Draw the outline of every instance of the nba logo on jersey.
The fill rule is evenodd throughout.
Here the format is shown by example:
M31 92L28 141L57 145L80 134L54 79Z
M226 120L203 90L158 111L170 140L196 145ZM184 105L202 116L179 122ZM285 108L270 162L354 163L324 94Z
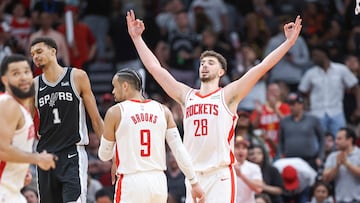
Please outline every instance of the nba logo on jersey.
M57 101L58 97L58 93L59 94L57 91L56 93L52 93L50 98L49 105L49 106L53 107L54 106L56 101Z

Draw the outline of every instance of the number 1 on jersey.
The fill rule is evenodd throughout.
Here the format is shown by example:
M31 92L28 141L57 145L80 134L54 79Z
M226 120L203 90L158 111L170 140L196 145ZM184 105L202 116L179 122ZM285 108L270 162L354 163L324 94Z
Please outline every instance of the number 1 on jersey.
M142 149L140 151L141 156L147 157L150 156L151 149L150 134L150 130L146 129L147 130L140 130L140 144L142 145Z
M199 120L194 120L194 124L196 128L195 135L196 136L207 136L208 134L208 124L207 119L203 119Z
M52 112L53 112L54 116L53 124L54 122L54 124L58 124L61 123L61 118L60 120L58 108L54 108Z

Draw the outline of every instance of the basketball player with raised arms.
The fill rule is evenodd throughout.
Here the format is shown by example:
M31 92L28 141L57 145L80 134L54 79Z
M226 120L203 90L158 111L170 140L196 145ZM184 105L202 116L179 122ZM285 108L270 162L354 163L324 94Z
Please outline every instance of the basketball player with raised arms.
M140 75L132 69L123 69L115 74L112 81L114 87L112 92L117 103L108 109L104 121L104 131L98 153L101 160L105 161L112 159L115 145L115 155L117 168L116 172L118 177L116 181L114 202L119 203L125 202L148 203L166 203L168 194L167 181L164 171L166 170L166 150L165 141L171 149L180 168L183 172L190 183L192 191L192 197L198 202L205 202L204 193L199 184L192 164L190 158L181 141L180 135L170 110L165 106L154 100L146 99L142 96L142 81Z
M147 46L141 36L146 27L141 20L135 18L134 12L132 10L127 13L127 18L128 31L131 38L145 67L170 97L176 101L181 105L184 115L184 144L191 158L198 175L200 184L205 191L206 197L206 201L210 203L221 202L235 202L236 187L235 180L235 175L233 165L235 161L234 154L234 129L237 119L237 108L239 103L248 93L258 80L280 60L294 44L297 39L302 27L301 23L302 19L298 16L294 22L290 22L284 25L284 32L286 39L281 45L267 56L263 61L252 68L243 76L222 88L219 85L220 78L226 74L227 63L224 57L220 54L213 51L204 51L200 57L199 77L201 82L200 89L194 89L186 85L175 80L173 76L165 69L161 65L155 56ZM186 202L188 203L192 201L187 181L187 195Z

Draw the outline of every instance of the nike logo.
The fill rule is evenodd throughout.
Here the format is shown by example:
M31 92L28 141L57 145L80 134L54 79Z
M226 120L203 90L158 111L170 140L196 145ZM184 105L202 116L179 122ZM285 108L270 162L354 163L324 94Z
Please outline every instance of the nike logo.
M67 82L61 82L61 86L69 86L69 81L65 81Z
M228 178L221 178L220 181L224 181L230 179Z
M42 91L46 89L48 87L46 86L42 87L41 88L40 86L39 91Z
M73 157L77 156L77 154L68 154L67 158L68 156L68 160L69 159Z

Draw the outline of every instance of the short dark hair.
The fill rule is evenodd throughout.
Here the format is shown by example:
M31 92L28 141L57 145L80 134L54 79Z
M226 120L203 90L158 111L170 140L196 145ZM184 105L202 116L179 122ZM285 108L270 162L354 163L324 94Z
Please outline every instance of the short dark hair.
M0 66L1 68L0 72L0 76L4 76L7 73L9 64L14 62L25 61L30 65L29 61L28 60L24 55L18 54L11 54L13 55L5 56L3 59Z
M216 52L212 50L209 50L205 51L201 54L200 59L201 60L205 57L213 57L217 58L221 65L221 66L225 71L226 73L227 69L227 62L225 58L219 53Z
M51 39L53 38L45 37L38 37L40 38L36 38L31 42L31 46L30 47L34 46L34 45L39 43L43 43L50 47L55 49L56 51L57 49L57 45L55 41L56 40Z
M132 69L128 68L126 68L117 72L116 75L117 76L119 77L119 80L124 80L130 83L136 90L141 91L142 89L142 80L140 74L136 71Z
M34 193L34 194L38 199L38 191L35 189L31 187L26 186L22 188L20 192L23 194L28 191L30 191Z
M352 144L355 144L356 142L357 136L354 130L348 127L343 127L338 130L340 131L345 131L345 135L347 139L352 138Z
M103 189L98 189L100 190L96 191L95 196L95 200L96 200L101 197L109 197L112 201L113 199L113 195L110 190L106 188L101 188Z

